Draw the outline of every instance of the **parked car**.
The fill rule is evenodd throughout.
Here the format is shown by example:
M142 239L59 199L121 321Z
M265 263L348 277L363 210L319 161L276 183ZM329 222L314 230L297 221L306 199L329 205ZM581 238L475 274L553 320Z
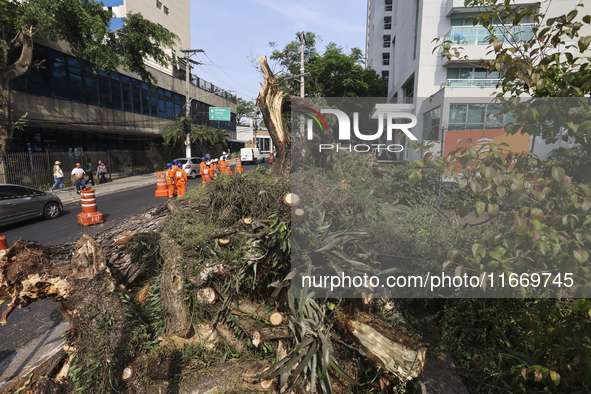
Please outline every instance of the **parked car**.
M258 148L242 148L240 152L240 156L242 164L243 163L250 163L257 164L260 160L260 162L264 163L264 157Z
M200 173L200 168L201 158L195 157L188 158L177 158L176 160L182 164L182 167L186 174L188 178L196 178Z
M0 226L14 223L38 217L43 216L47 219L54 219L58 217L63 209L63 205L59 197L54 194L28 187L11 184L0 184Z

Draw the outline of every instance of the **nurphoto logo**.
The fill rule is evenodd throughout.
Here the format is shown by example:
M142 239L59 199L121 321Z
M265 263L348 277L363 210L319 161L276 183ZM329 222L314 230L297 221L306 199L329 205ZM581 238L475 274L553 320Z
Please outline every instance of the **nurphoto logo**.
M350 117L344 111L336 109L320 109L320 112L306 106L303 112L310 117L307 121L307 127L306 138L311 141L314 136L313 130L315 121L320 128L328 131L328 126L323 114L330 114L336 116L338 123L338 140L343 141L349 141L349 145L343 147L341 143L333 144L319 144L319 151L336 149L337 152L343 150L361 153L368 152L373 149L382 150L386 150L393 153L401 152L404 148L401 144L382 144L378 143L370 144L351 144L351 124ZM392 141L396 136L394 131L399 130L409 139L414 141L418 140L410 130L417 124L417 119L415 115L409 113L399 112L392 112L378 113L378 131L372 134L366 134L361 132L359 126L359 112L353 112L353 132L356 139L364 141L379 141L382 137L385 129L386 133L386 141ZM399 120L404 120L406 119L411 121L407 123L399 123Z

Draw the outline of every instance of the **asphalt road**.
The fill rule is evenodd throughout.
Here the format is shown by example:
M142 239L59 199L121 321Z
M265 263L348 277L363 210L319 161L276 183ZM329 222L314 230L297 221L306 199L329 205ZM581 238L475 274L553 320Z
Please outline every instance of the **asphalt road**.
M84 234L92 235L112 226L139 212L166 202L165 198L154 196L155 185L149 185L103 195L96 199L98 211L102 213L105 220L103 224L85 227L77 224L77 216L81 211L81 207L73 202L64 205L64 209L59 217L53 220L35 219L4 227L1 232L6 236L9 247L19 238L48 245L70 242L74 242ZM43 300L32 303L28 308L15 310L10 316L6 325L0 327L0 374L2 367L2 360L12 355L14 351L63 321L64 317L56 309L59 305L48 300ZM202 183L201 177L188 181L188 188L201 187ZM258 167L253 165L244 165L245 172ZM6 303L0 306L0 315L6 308ZM268 168L269 164L265 162L264 166Z

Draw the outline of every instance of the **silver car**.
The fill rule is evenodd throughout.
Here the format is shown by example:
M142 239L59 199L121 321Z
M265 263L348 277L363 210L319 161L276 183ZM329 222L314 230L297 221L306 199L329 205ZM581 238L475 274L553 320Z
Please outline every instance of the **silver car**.
M197 157L192 157L188 158L186 157L184 158L177 158L176 160L182 164L182 168L185 172L188 178L192 178L195 179L200 173L200 167L201 159Z
M10 224L37 217L43 216L48 219L54 219L58 217L63 207L61 200L56 195L28 187L11 184L0 184L0 226Z

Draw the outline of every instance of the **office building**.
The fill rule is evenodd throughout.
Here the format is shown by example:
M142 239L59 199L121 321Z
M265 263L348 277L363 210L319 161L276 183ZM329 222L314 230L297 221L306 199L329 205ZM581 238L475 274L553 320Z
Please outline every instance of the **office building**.
M499 110L492 97L501 76L497 71L488 70L479 64L480 59L493 60L495 55L487 41L488 29L478 25L474 26L471 18L478 14L478 9L464 6L464 0L368 0L366 40L366 66L374 68L378 74L388 79L388 103L397 104L398 111L410 111L417 116L417 126L413 129L415 136L421 140L441 141L442 131L448 132L476 130L492 130L481 133L481 139L506 142L508 137L502 132L504 125L513 120L506 116L498 116ZM509 137L511 149L530 148L544 159L552 148L561 144L546 145L543 141L519 135ZM561 15L576 7L578 0L543 1L541 6L548 17ZM470 61L441 57L441 49L433 51L437 45L436 38L452 41L456 45L463 48L462 55L466 55ZM532 20L522 20L519 25L511 28L511 36L501 40L523 40L531 36L534 25ZM515 7L538 7L538 2L530 0L511 0ZM398 155L396 159L412 160L418 158L410 149L406 149L403 155ZM458 132L451 140L445 139L445 152L459 136ZM582 36L589 35L583 31Z
M103 151L112 149L139 150L162 142L160 135L164 127L176 116L185 115L187 88L183 69L163 68L146 59L147 68L156 79L158 86L150 86L137 76L123 70L109 73L102 72L94 73L79 66L67 45L61 42L37 41L34 47L34 59L45 60L42 67L30 70L28 74L11 82L12 107L16 118L28 112L26 127L21 131L16 131L9 152ZM174 51L191 48L190 37L189 0L104 0L104 4L118 17L112 20L110 28L114 30L123 27L123 17L129 12L139 12L146 18L163 26L180 37ZM231 102L229 93L204 80L192 75L188 92L191 102L191 115L195 123L228 130L230 138L235 138L236 125L235 118L236 106ZM231 111L231 121L209 121L208 108L213 107L229 107Z

